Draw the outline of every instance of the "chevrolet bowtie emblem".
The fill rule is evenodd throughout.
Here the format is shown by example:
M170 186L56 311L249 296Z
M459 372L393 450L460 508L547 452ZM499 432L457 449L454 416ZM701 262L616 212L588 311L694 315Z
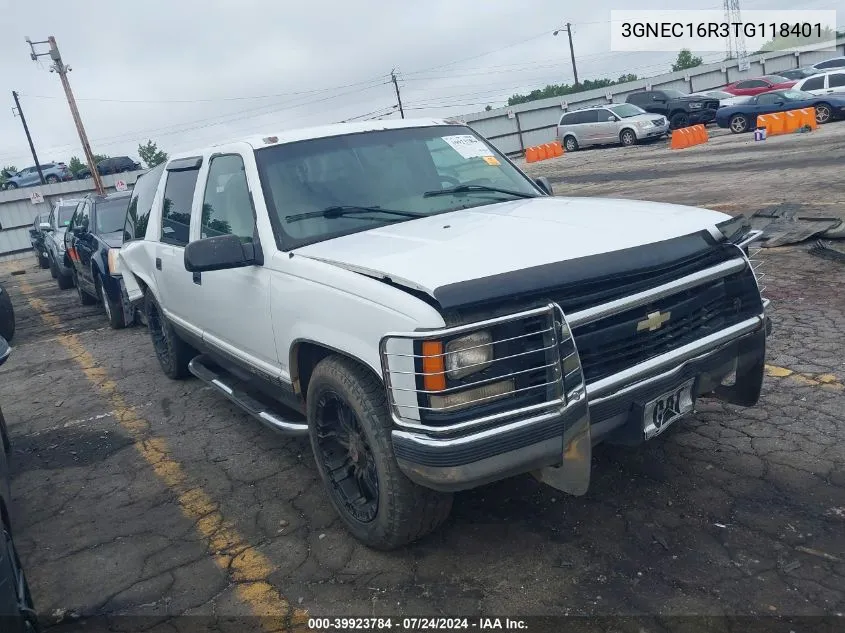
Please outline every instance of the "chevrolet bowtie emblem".
M637 323L637 331L639 332L647 330L650 331L654 331L660 329L664 323L668 321L671 317L671 312L662 313L658 311L657 312L649 313L646 319Z

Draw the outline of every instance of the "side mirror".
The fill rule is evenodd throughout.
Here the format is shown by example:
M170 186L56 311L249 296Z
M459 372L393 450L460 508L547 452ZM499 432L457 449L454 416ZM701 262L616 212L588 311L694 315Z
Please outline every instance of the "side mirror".
M0 336L0 365L2 365L7 359L11 353L11 348L6 340L3 336Z
M263 258L259 247L253 243L243 243L238 236L227 234L193 241L189 243L184 249L184 266L190 272L202 272L245 267L263 263Z
M48 223L47 222L43 222L39 224L39 228L40 230L49 232L53 230L52 226Z
M619 120L616 116L612 115L610 116L609 116L607 120L610 122L615 122Z
M549 196L554 196L553 188L550 182L547 177L543 176L534 179L535 184L543 191Z

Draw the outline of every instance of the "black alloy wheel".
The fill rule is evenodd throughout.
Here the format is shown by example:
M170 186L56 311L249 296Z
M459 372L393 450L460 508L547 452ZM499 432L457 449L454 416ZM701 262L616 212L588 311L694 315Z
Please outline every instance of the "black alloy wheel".
M337 502L344 507L351 516L361 523L369 523L377 517L379 500L379 479L373 452L354 410L334 391L325 391L321 395L316 407L315 426L317 447L319 451L319 458L325 466L330 486L330 493L334 495Z

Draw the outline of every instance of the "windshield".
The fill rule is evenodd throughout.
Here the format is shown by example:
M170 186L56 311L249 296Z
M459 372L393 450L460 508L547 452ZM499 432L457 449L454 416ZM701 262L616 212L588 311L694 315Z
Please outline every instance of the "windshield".
M96 207L96 228L98 233L109 233L123 230L126 218L126 214L129 197L125 196L112 200L106 200L98 203Z
M666 89L661 91L669 98L674 99L686 97L687 95L677 90L671 89Z
M57 206L57 226L60 228L67 227L76 209L76 204L70 205L65 205Z
M632 104L621 104L611 108L614 114L615 114L621 118L628 118L646 113L644 110L637 106Z
M455 125L385 130L316 139L264 148L256 151L256 159L267 205L285 248L291 248L422 216L487 205L497 202L541 195L534 185L495 150L467 127ZM367 210L341 213L333 207L359 207Z

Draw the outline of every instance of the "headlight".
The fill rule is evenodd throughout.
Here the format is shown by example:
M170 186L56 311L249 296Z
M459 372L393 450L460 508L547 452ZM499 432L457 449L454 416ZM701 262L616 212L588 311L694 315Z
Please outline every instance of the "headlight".
M699 102L692 102L690 103L689 104L691 110L700 109L703 107L703 103Z
M480 331L449 341L445 346L445 361L446 375L452 379L459 379L465 376L481 371L489 366L493 359L492 335L490 331Z
M108 252L108 269L110 275L119 275L118 258L119 249L115 248L110 248Z

